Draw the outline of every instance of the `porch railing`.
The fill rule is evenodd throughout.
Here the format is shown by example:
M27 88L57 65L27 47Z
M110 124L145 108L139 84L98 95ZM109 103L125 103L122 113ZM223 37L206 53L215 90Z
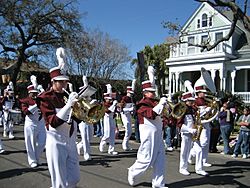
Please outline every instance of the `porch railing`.
M234 94L239 96L242 97L244 103L246 103L250 104L250 92L234 92Z

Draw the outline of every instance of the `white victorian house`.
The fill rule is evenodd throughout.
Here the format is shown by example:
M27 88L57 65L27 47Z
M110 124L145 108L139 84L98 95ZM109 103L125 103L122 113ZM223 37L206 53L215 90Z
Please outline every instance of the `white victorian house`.
M231 26L231 21L232 13L226 12L221 13L208 4L206 3L201 3L197 10L196 10L182 28L181 33L186 33L183 37L183 41L187 41L188 43L182 43L177 45L172 45L170 49L170 54L169 58L165 60L166 64L169 68L169 94L172 94L178 91L184 91L184 81L189 80L194 84L196 80L200 77L200 71L202 66L211 73L211 76L214 81L217 91L228 91L234 94L237 94L242 96L245 102L250 102L250 33L246 31L240 23L237 24L234 34L229 40L221 43L215 48L210 51L201 52L201 48L188 45L189 43L194 44L200 44L209 38L213 42L228 34Z

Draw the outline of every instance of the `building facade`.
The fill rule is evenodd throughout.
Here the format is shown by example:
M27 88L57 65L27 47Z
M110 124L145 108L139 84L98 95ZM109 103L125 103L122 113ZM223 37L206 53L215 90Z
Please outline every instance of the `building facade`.
M180 32L181 40L186 42L178 44L171 45L169 58L165 60L166 64L169 68L169 94L172 94L178 91L185 91L184 82L185 80L189 80L194 84L196 80L200 77L200 73L201 67L203 67L210 72L215 84L217 92L226 91L243 96L244 102L250 102L250 33L243 28L245 27L238 22L232 37L227 41L222 42L213 49L209 51L201 51L201 48L189 44L200 44L208 42L212 43L226 36L230 30L232 21L232 13L228 12L221 12L215 9L207 3L201 3L201 4L187 21Z

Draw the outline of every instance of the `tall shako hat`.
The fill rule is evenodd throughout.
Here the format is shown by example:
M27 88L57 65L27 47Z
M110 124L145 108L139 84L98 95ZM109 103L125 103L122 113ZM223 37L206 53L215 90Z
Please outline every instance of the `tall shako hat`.
M143 91L150 91L155 92L156 91L151 82L152 81L146 80L148 81L143 81L142 83L142 87Z
M66 59L65 52L64 48L61 47L57 49L56 54L58 62L58 66L51 69L50 69L49 73L50 71L50 77L52 81L55 80L55 81L58 80L65 80L69 81L69 77L66 74L67 70L66 69Z
M182 94L182 100L185 101L191 100L194 101L195 99L194 94L190 92L186 92Z
M27 87L28 93L38 93L38 90L33 86L35 85L30 85Z
M111 84L106 84L107 90L107 92L103 94L105 100L106 99L112 99L112 88Z

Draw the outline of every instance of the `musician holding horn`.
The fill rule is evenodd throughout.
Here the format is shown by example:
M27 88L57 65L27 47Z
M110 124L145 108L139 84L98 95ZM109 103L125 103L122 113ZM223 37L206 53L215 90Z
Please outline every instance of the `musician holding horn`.
M198 110L194 108L194 101L195 103L194 93L193 93L189 91L182 94L182 101L186 102L187 108L186 112L182 118L178 120L178 124L181 124L181 137L182 137L180 153L180 159L179 172L184 175L190 175L189 171L188 170L188 160L190 151L192 146L194 151L196 159L195 166L195 172L200 175L205 176L209 174L203 170L202 167L202 151L199 140L193 140L193 138L197 133L197 129L195 129L195 123L199 123L195 121L196 117L196 110Z
M66 74L65 67L62 63L66 63L64 62L65 56L64 49L60 48L57 51L59 66L54 68L50 69L50 74L52 85L50 90L43 93L37 97L37 103L42 113L45 120L47 129L46 150L46 154L48 166L51 178L51 183L53 188L66 187L76 187L76 186L80 179L80 172L79 163L76 145L77 126L75 121L69 121L69 117L71 113L71 108L77 100L79 94L73 92L69 95L64 91L67 89L69 78ZM68 98L66 103L65 98ZM72 115L72 120L74 117Z
M137 158L135 162L132 166L128 168L128 181L131 186L135 186L138 182L138 178L146 171L151 167L153 168L152 183L153 188L159 187L164 188L165 186L165 152L163 139L163 126L162 113L165 106L168 98L164 97L159 100L155 99L155 89L150 81L142 81L143 95L143 99L140 100L137 105L137 110L139 125L140 137L141 143L137 153Z

